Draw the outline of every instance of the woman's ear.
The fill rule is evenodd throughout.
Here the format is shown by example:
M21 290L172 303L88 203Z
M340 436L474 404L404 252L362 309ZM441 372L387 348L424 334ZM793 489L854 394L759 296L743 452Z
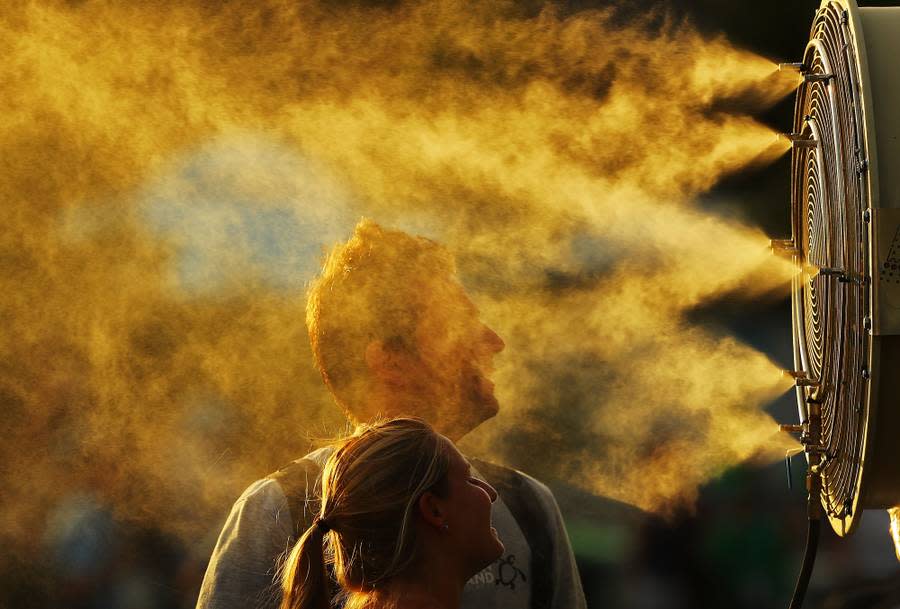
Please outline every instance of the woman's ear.
M438 529L442 529L446 524L446 514L441 501L432 491L427 491L420 496L418 503L418 510L421 517L426 523Z

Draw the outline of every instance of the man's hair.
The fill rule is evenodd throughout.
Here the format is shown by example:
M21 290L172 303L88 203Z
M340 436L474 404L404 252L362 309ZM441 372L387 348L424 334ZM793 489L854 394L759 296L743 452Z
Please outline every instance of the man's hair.
M367 393L371 377L365 361L366 348L372 341L380 341L389 349L416 353L416 328L426 305L430 282L436 278L449 277L456 273L453 258L445 248L426 238L409 235L401 231L385 229L370 220L361 219L348 242L336 246L327 256L321 274L310 286L307 304L307 324L315 363L336 401L353 420L358 422L359 403Z

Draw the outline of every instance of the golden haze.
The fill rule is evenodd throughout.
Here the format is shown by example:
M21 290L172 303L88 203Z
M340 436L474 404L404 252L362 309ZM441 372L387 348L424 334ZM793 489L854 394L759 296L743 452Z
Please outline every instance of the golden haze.
M76 490L96 494L118 512L193 537L229 504L244 484L306 450L306 437L329 434L343 425L310 365L302 312L303 261L348 232L358 214L434 236L452 247L486 317L510 344L497 372L503 414L470 438L471 447L515 466L520 457L503 442L511 428L558 439L560 461L541 470L652 510L691 499L700 484L750 456L772 448L772 422L759 406L784 388L773 364L751 348L687 323L684 313L728 290L760 294L784 285L791 268L765 252L766 238L756 230L698 212L691 201L724 175L783 154L770 129L727 108L730 100L752 98L760 108L787 95L797 83L765 60L658 15L618 25L609 12L522 8L511 2L400 2L382 6L267 0L250 4L87 2L20 3L3 7L0 190L6 213L0 236L3 332L0 389L3 412L2 536L28 544L52 505ZM547 279L558 276L578 279L563 287Z

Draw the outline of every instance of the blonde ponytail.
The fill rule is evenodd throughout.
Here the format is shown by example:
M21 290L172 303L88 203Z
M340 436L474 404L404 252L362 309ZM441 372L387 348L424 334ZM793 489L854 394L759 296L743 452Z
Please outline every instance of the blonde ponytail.
M317 517L309 528L291 550L281 568L282 574L282 601L279 609L330 609L330 591L324 556L324 538L330 528L325 520Z

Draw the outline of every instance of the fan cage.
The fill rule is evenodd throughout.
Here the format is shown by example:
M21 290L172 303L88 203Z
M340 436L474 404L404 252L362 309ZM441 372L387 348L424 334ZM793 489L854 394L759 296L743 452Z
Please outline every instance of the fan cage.
M867 317L871 293L867 272L869 248L866 211L869 206L862 127L863 123L857 58L849 11L837 2L825 2L816 15L802 62L809 76L797 92L793 132L806 141L813 140L814 146L794 147L792 158L792 231L799 264L805 271L795 279L793 294L794 325L794 351L796 367L816 382L796 388L801 420L808 421L810 403L817 403L821 412L821 503L833 529L841 536L850 532L856 523L863 457L867 401L868 360L871 348Z

